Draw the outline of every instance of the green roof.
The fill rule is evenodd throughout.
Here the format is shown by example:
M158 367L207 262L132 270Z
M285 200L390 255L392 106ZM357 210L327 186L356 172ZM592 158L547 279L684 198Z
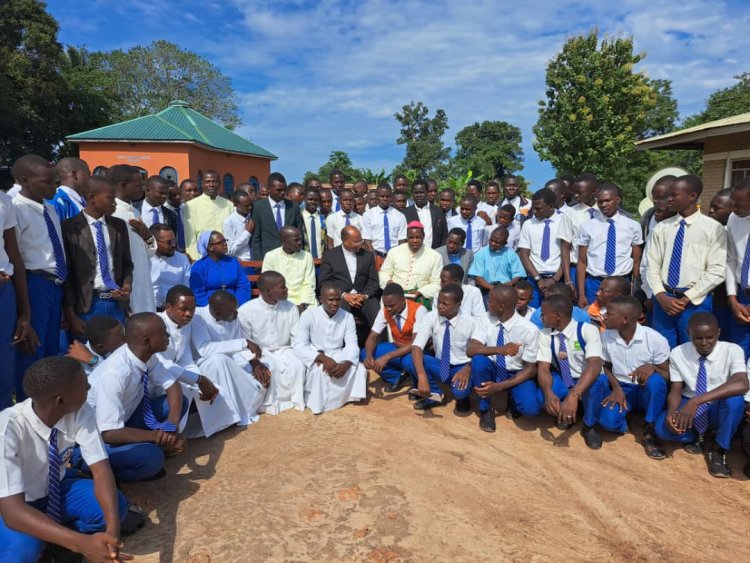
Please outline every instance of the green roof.
M187 102L178 100L173 102L165 109L158 113L67 136L67 140L75 142L88 141L108 141L193 142L215 150L231 152L277 160L277 156L209 119L191 108Z

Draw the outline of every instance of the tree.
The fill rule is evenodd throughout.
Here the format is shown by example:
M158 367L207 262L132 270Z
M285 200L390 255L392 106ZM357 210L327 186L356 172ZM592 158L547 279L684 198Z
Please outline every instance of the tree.
M684 126L688 127L732 116L743 113L750 112L750 73L746 72L734 77L738 82L730 87L718 90L710 95L707 101L706 109L702 112L685 120Z
M328 182L332 170L337 169L343 173L346 182L352 182L358 179L359 171L354 168L350 157L346 151L332 151L329 156L329 160L319 168L317 172L308 171L304 176L304 182L311 177L316 177L323 182Z
M90 59L93 66L102 71L100 87L110 92L115 100L115 113L112 120L118 121L155 113L166 108L170 102L178 99L185 100L197 111L229 128L234 128L240 124L236 95L229 80L218 68L196 53L181 49L177 45L160 39L147 46L136 46L127 51L120 50L91 53Z
M574 37L567 41L559 54L548 63L546 74L546 100L540 101L539 118L533 129L536 139L533 145L542 159L550 162L558 171L593 172L602 178L619 184L625 193L625 205L632 209L643 196L643 186L655 168L657 156L649 152L637 152L634 142L639 139L672 131L677 115L677 109L668 80L653 81L633 68L644 59L645 54L634 54L632 37L599 39L598 30L591 30L588 34Z
M476 175L491 178L501 178L522 168L523 152L521 145L522 138L520 129L504 121L485 121L465 127L456 135L455 139L457 148L453 163L456 170L463 172L471 171Z
M430 109L421 102L412 102L408 105L404 105L401 113L393 114L401 126L400 133L397 143L406 145L406 153L401 165L393 171L397 173L412 170L420 176L426 177L438 170L440 166L445 164L450 155L450 149L445 147L442 138L448 128L447 117L442 109L437 110L434 117L428 117Z

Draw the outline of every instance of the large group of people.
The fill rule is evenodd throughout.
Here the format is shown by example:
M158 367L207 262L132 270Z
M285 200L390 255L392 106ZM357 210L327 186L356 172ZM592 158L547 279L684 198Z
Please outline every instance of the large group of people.
M95 177L82 159L65 158L54 164L30 154L13 164L14 189L0 195L0 355L3 359L0 399L0 560L35 561L46 545L83 554L92 561L126 559L120 537L141 527L145 519L118 489L119 483L158 479L165 475L164 457L182 454L188 441L292 409L320 414L366 398L369 372L380 377L385 394L403 390L417 411L443 407L452 397L456 414L469 413L474 395L481 431L496 432L495 408L503 404L508 418L551 416L562 431L582 420L582 439L590 449L602 448L601 431L622 434L632 430L634 412L643 416L641 442L648 458L665 459L665 441L682 443L688 453L703 454L713 477L730 477L727 453L737 433L749 447L747 358L750 353L750 178L715 196L707 216L698 209L703 185L697 176L664 176L652 187L653 207L638 223L622 207L620 188L591 174L553 179L526 199L515 176L485 184L472 179L460 196L429 179L410 182L402 175L371 190L364 181L347 188L341 171L331 171L328 188L317 178L290 184L276 171L260 186L242 184L225 197L217 171L203 171L201 183L142 176L137 168L120 164Z

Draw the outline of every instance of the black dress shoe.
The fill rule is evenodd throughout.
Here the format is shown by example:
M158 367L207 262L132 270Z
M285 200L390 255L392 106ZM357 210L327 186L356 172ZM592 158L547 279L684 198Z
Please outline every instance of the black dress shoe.
M486 432L495 432L496 430L495 414L494 409L491 408L486 411L481 411L480 416L479 425L480 429Z
M399 391L404 385L409 378L409 374L402 372L398 379L395 383L387 385L383 390L388 393L393 393Z
M418 400L414 405L414 409L419 410L426 410L443 405L443 401L436 400L428 397Z
M145 516L136 510L129 509L125 518L121 522L120 532L124 535L131 535L144 526L146 522Z
M698 434L697 438L692 442L684 445L683 449L687 452L694 455L700 455L704 453L705 439L705 434Z
M470 402L470 398L468 397L461 399L457 399L455 402L455 408L456 412L463 413L470 412L471 408Z
M602 441L601 437L598 432L594 426L589 426L591 427L584 426L582 433L586 445L591 449L597 450L602 447Z
M722 478L729 478L732 474L726 459L726 450L717 447L712 451L708 453L708 464L709 472L713 477Z
M418 392L417 389L411 389L408 393L408 399L411 401L418 401L422 398Z
M561 422L557 422L556 425L557 429L564 431L569 429L572 427L572 423Z

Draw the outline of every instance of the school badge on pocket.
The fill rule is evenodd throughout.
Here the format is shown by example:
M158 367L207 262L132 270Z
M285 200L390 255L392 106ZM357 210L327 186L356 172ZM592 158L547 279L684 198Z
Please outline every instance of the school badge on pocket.
M580 342L576 340L574 343L574 350L577 351L581 351L582 349Z

